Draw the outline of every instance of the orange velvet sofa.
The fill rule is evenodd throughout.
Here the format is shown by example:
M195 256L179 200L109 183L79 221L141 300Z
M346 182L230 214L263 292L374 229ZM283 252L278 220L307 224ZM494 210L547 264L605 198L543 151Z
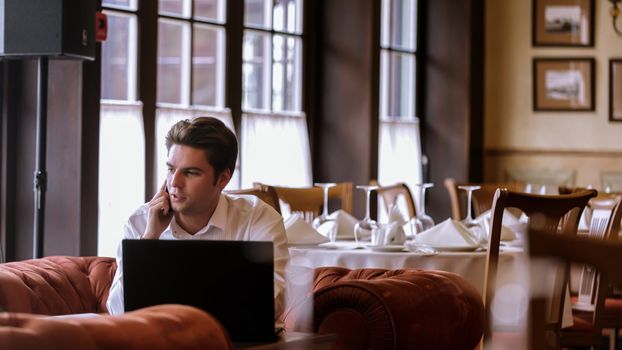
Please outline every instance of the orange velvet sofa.
M45 258L0 264L0 306L5 312L0 314L0 348L23 349L8 341L30 344L55 341L59 344L74 339L83 341L81 348L114 349L230 349L231 345L226 331L207 313L192 307L177 305L155 306L119 316L106 316L87 319L56 319L44 318L39 315L60 315L80 313L107 313L105 305L116 266L114 258L94 257L46 257ZM476 348L482 336L485 324L484 308L480 294L461 277L453 273L413 269L397 270L369 269L352 270L336 267L315 268L311 297L305 299L313 304L313 325L309 328L316 332L337 334L332 349L396 349L432 349L471 350ZM135 339L147 339L153 343L144 343ZM287 316L295 318L294 311ZM67 348L61 345L52 348Z
M337 267L316 268L313 291L314 297L314 331L321 333L333 333L338 336L333 348L343 350L368 349L380 350L387 349L404 350L408 349L471 350L477 347L483 334L486 318L481 297L477 290L459 275L450 272L414 269L397 270L375 269L370 268L353 270Z
M226 331L218 321L203 311L193 307L181 305L159 305L116 316L107 315L106 302L109 290L116 267L115 259L100 257L65 257L58 256L0 264L0 333L0 349L24 350L37 349L96 349L100 350L109 349L131 350L148 349L186 349L223 350L232 349L232 344ZM87 318L49 318L44 315L62 315L92 313L103 315Z

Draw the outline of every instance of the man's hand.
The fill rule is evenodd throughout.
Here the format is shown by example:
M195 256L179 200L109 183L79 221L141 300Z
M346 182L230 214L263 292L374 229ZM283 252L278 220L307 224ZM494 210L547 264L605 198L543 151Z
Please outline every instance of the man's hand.
M169 224L173 216L173 212L170 206L169 195L166 190L166 181L148 204L149 209L147 226L142 237L144 239L159 239L162 233Z

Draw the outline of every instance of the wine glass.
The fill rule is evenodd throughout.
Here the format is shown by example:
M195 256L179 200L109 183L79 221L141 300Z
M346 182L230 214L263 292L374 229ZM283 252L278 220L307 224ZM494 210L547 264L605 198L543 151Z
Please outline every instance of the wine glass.
M460 222L468 229L475 234L475 238L479 241L483 240L482 233L483 233L478 223L472 216L472 192L481 188L481 186L475 185L465 185L461 186L458 186L459 189L467 191L467 205L466 218Z
M376 190L379 186L369 185L357 185L356 188L361 189L366 191L366 213L364 218L360 221L355 224L354 229L354 234L355 240L357 247L359 244L359 237L366 236L372 237L371 236L374 230L378 230L379 227L375 220L372 220L370 216L370 197L371 191ZM372 244L382 244L379 242L372 242Z
M427 230L433 227L435 224L433 220L430 216L426 214L425 209L425 195L426 189L434 186L434 183L420 183L415 185L419 190L419 208L417 212L416 218L421 227L419 232Z
M329 217L328 210L328 194L329 188L336 186L336 183L314 183L314 186L319 187L323 189L323 209L322 214L317 217L313 220L312 225L316 230L321 226L326 223L335 220ZM328 237L333 244L336 239L336 227L328 231Z

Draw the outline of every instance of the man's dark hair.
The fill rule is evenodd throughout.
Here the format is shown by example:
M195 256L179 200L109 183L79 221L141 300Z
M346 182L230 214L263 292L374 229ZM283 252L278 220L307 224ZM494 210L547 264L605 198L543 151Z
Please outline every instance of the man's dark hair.
M233 173L235 169L238 151L238 145L236 137L232 131L220 120L212 117L198 117L193 119L188 119L180 121L173 125L166 135L165 142L168 152L173 145L184 145L204 150L207 161L215 169L214 183L216 183L217 179L221 172L228 168Z

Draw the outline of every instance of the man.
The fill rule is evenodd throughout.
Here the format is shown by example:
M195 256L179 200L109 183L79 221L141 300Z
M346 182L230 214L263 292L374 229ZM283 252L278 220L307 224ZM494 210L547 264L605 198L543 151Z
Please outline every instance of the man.
M287 241L282 218L272 207L253 196L230 196L220 193L230 180L235 169L238 147L236 136L219 120L209 117L201 117L191 120L184 120L177 123L169 130L165 140L168 153L167 165L168 169L166 180L151 201L138 208L130 217L124 228L123 238L138 239L185 239L274 241L274 262L276 310L278 315L282 307L281 303L284 283L284 270L289 257L287 247ZM122 255L120 245L117 254L117 270L111 287L107 304L108 311L112 314L118 314L124 312L122 268Z

